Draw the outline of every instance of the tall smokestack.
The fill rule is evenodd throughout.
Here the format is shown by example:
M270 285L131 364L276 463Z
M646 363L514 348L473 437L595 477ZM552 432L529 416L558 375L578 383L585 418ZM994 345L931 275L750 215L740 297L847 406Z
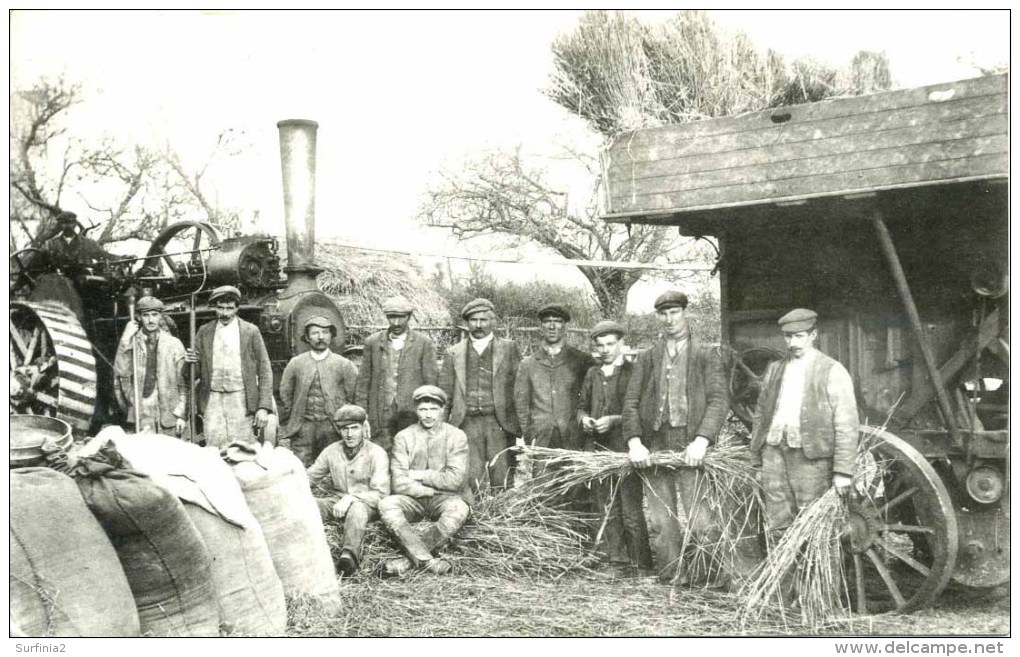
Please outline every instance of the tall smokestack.
M284 270L288 277L287 293L295 293L317 288L314 279L323 270L316 266L314 257L315 211L316 138L318 125L315 121L299 119L278 121L282 167L286 231L287 265Z

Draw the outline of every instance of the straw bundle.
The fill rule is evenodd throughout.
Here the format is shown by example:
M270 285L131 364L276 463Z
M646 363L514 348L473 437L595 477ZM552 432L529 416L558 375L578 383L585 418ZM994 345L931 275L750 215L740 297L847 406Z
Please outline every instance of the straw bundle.
M499 576L508 577L558 577L575 570L582 570L593 561L588 549L588 537L584 530L585 517L581 514L546 504L538 498L526 494L519 489L510 490L482 497L472 508L472 514L445 549L444 557L452 563L455 572L470 577ZM381 523L373 523L366 536L359 578L373 573L387 561L402 555L396 542ZM326 523L326 534L334 559L338 557L342 546L342 527L335 523ZM422 529L432 523L422 522L415 528Z
M683 509L684 514L699 513L696 523L693 518L676 517L683 525L682 560L677 565L674 582L711 586L720 583L720 576L740 577L738 561L751 558L752 544L757 542L759 513L763 505L761 488L755 479L746 445L722 444L709 449L699 469L698 486L693 498L697 500L698 509ZM541 474L533 482L529 494L547 500L566 497L579 486L589 487L594 483L634 472L644 480L646 471L635 468L627 454L616 452L587 452L537 447L524 447L523 456L534 463ZM676 469L688 467L681 452L661 451L650 454L650 461L654 467ZM605 524L603 520L596 539L601 536Z

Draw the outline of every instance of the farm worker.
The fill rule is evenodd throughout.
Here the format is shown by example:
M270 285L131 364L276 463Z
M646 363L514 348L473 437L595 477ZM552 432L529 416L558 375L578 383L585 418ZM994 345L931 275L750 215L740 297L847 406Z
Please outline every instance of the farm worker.
M307 472L310 484L318 486L329 494L326 498L316 498L323 521L343 521L343 548L336 562L342 576L352 576L361 562L363 541L369 522L379 518L378 506L381 500L390 494L389 459L383 448L365 439L367 414L362 407L348 404L341 407L331 416L332 423L341 439L329 445L321 452Z
M428 336L408 327L414 310L412 303L402 296L396 296L384 301L382 309L389 327L373 334L365 340L363 358L359 373L355 398L357 403L367 409L374 442L389 450L392 444L392 437L399 431L416 422L412 394L414 390L422 385L436 385L438 378L438 369L434 343Z
M115 385L114 391L117 402L126 411L137 432L145 431L182 436L186 426L188 392L189 386L183 370L186 353L183 344L166 329L162 319L164 304L154 296L143 296L137 302L135 308L135 321L128 323L118 345L114 363ZM137 380L140 409L134 408L136 379Z
M46 241L41 249L48 254L56 266L77 265L86 266L97 260L101 261L111 259L113 256L105 251L98 243L86 237L79 232L80 226L76 214L64 210L56 218L59 233Z
M285 423L281 433L281 439L289 442L290 448L306 467L312 464L325 447L338 438L330 419L343 406L354 401L358 372L356 366L344 357L331 351L330 344L337 335L337 327L326 316L312 316L304 322L301 340L310 345L310 349L292 358L284 369L279 388L281 404L281 422Z
M780 533L790 526L797 514L816 500L832 485L843 496L850 490L853 472L853 462L858 440L858 414L852 380L847 370L839 362L817 350L817 315L813 310L795 309L780 318L778 323L787 347L787 357L770 363L764 374L762 387L753 417L751 444L752 464L760 468L760 476L765 492L767 524L770 531Z
M449 423L463 430L470 446L469 480L476 490L490 486L498 488L512 484L507 454L499 454L513 444L520 431L513 395L515 380L520 361L519 350L513 341L493 336L494 306L488 299L478 298L467 303L461 313L468 326L468 337L449 348L444 359L439 385L450 400Z
M521 429L520 445L526 441L542 447L562 448L577 450L581 448L581 438L577 416L581 387L585 374L594 362L590 354L566 344L566 326L572 316L565 305L553 303L542 307L536 315L541 325L542 344L533 353L523 360L517 374L514 390L515 406Z
M196 336L196 347L187 351L186 361L198 364L197 410L203 418L205 444L222 447L237 439L256 443L255 431L260 432L265 428L273 411L273 375L269 357L258 327L237 316L241 295L236 287L227 285L215 288L209 298L209 303L215 307L216 320L207 323L198 329Z
M706 490L699 468L708 449L716 440L728 414L728 399L725 375L718 348L702 344L690 328L686 314L688 299L681 291L666 291L655 300L654 307L664 335L636 358L623 404L622 421L623 436L627 439L630 459L637 469L648 469L642 479L647 503L656 571L661 582L671 582L680 569L682 535L677 513L677 484L686 515L689 536L706 538L716 525L704 495ZM665 450L680 452L687 467L674 470L651 465L651 453Z
M633 363L624 357L624 341L625 329L615 321L605 320L596 324L589 335L600 362L589 369L582 384L577 416L584 434L584 451L606 450L625 453L628 449L622 430L622 406L633 369ZM643 509L641 478L631 472L617 480L597 482L594 487L595 508L605 519L604 534L607 568L599 572L604 579L613 579L652 571L652 559L646 521Z
M390 465L393 494L383 499L378 507L383 521L408 555L386 563L385 573L399 577L416 565L436 574L445 574L451 570L450 562L434 556L435 551L447 543L468 518L473 497L468 478L468 440L464 432L443 420L447 399L446 393L436 386L424 385L415 390L412 397L416 407L417 423L401 431L394 437ZM435 521L424 533L419 534L410 524L423 519Z

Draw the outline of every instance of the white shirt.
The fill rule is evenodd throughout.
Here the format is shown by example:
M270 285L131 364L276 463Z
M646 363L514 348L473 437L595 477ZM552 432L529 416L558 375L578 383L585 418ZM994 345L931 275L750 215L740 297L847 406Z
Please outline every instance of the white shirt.
M244 389L243 385L240 350L239 324L235 316L228 324L224 325L217 320L213 343L213 369L210 389L219 392L236 392Z
M624 361L624 355L622 352L612 363L606 364L601 365L600 368L604 376L608 377L612 376L616 368L620 366Z
M494 337L494 333L489 333L486 337L479 339L471 339L472 345L477 354L481 355L489 345Z
M816 351L812 349L799 358L792 358L786 363L781 384L780 392L767 441L771 444L781 444L785 433L787 443L792 447L800 447L800 417L804 391L807 368L813 359Z
M326 359L330 355L331 351L328 349L324 350L320 353L313 349L309 351L314 361L322 361Z
M398 336L391 335L389 339L391 348L393 351L398 352L402 350L405 344L406 338L406 332Z
M563 343L559 343L555 345L543 344L542 347L551 357L555 357L557 355L561 352L563 347Z

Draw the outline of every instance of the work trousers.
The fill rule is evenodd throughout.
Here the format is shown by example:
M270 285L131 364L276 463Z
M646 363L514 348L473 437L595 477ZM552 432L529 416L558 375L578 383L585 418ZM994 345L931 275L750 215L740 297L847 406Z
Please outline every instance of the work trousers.
M350 551L355 557L359 565L362 558L363 541L370 522L379 518L378 510L359 500L355 500L349 507L343 519L343 539L342 548ZM332 512L333 507L341 498L341 497L316 498L321 517L324 522L336 522Z
M416 498L402 495L391 495L380 501L379 512L383 522L395 536L413 563L417 566L433 557L433 551L441 547L459 530L470 514L470 508L466 501L457 495L438 493L433 496ZM424 519L431 520L435 523L420 535L410 524Z
M505 487L512 487L513 482L509 453L504 451L512 445L513 437L502 429L494 415L468 415L460 427L466 435L469 446L469 480L476 491L488 488L499 490Z
M593 488L597 512L605 519L603 537L608 562L622 564L630 563L640 568L647 569L652 567L652 558L649 541L648 529L643 508L642 481L636 474L629 474L619 478L614 478L595 483Z
M810 459L805 456L802 449L789 447L785 442L779 445L766 444L762 450L762 468L768 529L772 532L781 532L791 525L799 512L823 495L832 484L832 458Z
M305 468L310 467L324 448L339 438L329 419L317 420L304 419L297 433L291 435L291 450L301 461Z
M231 392L210 391L203 417L203 435L208 446L223 447L236 440L254 445L257 441L253 429L253 414L247 414L245 390Z

